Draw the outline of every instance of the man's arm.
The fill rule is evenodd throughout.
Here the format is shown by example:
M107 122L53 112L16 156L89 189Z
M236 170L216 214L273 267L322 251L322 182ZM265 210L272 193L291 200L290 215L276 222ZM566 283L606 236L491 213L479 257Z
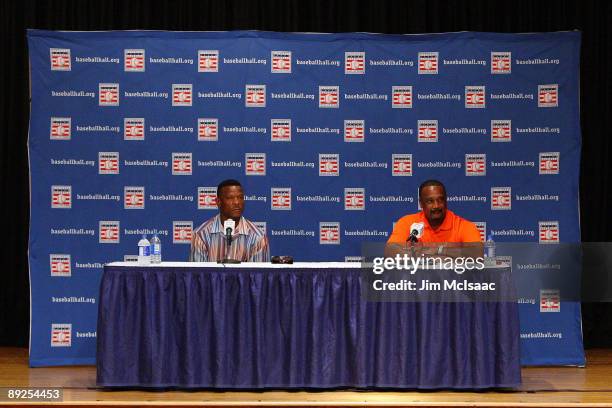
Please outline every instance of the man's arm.
M208 253L208 249L205 242L202 239L199 234L194 232L192 239L191 246L189 261L192 262L209 262Z
M248 262L270 262L270 256L269 243L266 235L261 236L252 247L251 253L249 257Z

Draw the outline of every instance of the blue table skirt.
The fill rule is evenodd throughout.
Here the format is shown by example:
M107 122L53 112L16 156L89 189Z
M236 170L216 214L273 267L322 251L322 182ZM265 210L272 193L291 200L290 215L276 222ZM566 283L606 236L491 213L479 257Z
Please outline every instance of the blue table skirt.
M366 302L361 299L360 269L340 268L313 269L150 267L107 266L104 270L100 292L97 340L97 385L111 387L264 388L400 387L405 388L461 388L512 387L520 385L519 338L517 303L444 303Z

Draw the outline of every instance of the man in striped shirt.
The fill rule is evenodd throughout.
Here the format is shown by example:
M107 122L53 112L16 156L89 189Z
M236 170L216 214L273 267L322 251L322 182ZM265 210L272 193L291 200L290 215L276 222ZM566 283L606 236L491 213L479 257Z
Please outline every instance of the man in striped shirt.
M248 262L270 262L270 256L268 238L255 224L241 216L244 209L244 195L242 187L238 181L229 179L220 183L217 188L217 205L220 213L206 221L194 231L191 245L190 262L214 262L226 259ZM231 245L228 246L223 226L227 219L235 220L236 225L232 237Z

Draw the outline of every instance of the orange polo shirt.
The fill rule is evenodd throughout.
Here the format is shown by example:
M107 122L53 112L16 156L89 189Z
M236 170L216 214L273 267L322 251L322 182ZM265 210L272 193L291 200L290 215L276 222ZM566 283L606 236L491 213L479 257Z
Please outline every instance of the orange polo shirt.
M425 225L422 236L418 241L425 242L441 243L450 242L481 242L480 234L475 224L461 217L456 215L451 211L447 209L444 221L435 231L430 225L422 211L418 213L404 216L396 223L393 231L387 243L405 243L410 235L410 228L412 224L421 222Z

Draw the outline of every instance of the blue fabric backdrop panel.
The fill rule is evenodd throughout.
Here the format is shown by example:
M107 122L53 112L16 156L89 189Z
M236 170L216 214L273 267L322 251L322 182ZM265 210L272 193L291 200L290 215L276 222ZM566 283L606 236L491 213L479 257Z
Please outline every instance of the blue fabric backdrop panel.
M580 238L578 211L578 180L581 143L579 117L579 33L501 34L468 32L430 35L298 34L259 32L60 32L33 30L28 31L32 93L29 145L31 180L31 218L29 252L32 298L30 362L33 366L94 363L98 286L104 262L133 258L142 233L161 235L164 260L187 260L192 230L216 213L213 190L222 179L239 178L247 194L245 216L267 231L273 255L291 255L298 261L359 260L361 242L385 242L397 218L418 211L417 187L424 179L435 178L447 183L450 209L477 223L483 234L501 242L578 242ZM579 303L544 309L521 305L523 364L583 364ZM556 336L535 337L544 330Z

